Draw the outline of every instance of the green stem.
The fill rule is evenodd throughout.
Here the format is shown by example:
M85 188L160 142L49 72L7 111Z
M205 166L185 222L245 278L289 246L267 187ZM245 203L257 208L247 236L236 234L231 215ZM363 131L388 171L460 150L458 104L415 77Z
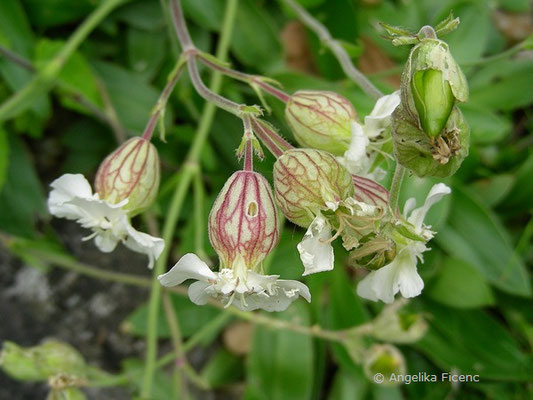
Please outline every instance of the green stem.
M155 267L148 309L148 320L146 360L145 369L141 393L141 398L149 398L151 394L155 369L155 364L157 349L157 331L158 313L160 301L161 286L156 277L163 273L167 263L170 246L180 211L194 174L198 171L197 163L203 147L206 141L214 116L216 109L212 103L206 103L194 140L183 168L182 176L175 190L163 229L163 238L165 242L165 248L158 260ZM226 5L226 10L216 56L221 60L226 60L237 8L238 0L229 0ZM222 74L214 72L209 90L215 93L221 90ZM187 40L189 32L180 32ZM184 46L185 51L188 46Z
M393 212L397 212L396 211L398 204L399 196L401 187L405 172L405 168L397 162L392 182L390 191L389 200L389 205Z
M35 96L47 92L52 88L57 77L64 66L70 57L79 46L96 27L116 8L120 5L131 0L107 0L99 5L75 31L70 37L56 56L44 66L36 76L23 88L3 103L0 107L0 122L7 120L28 107Z
M314 32L320 39L323 44L328 47L337 59L346 75L351 79L368 95L376 99L382 97L383 93L364 75L354 66L349 55L340 43L332 37L330 33L325 26L318 21L294 0L283 0L283 2L293 10L297 15L301 22Z

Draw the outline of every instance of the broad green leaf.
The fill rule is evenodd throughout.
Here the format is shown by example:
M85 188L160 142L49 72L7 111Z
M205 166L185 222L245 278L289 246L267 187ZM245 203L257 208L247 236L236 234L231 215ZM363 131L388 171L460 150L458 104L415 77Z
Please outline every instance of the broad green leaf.
M32 31L24 10L19 0L2 0L0 3L0 44L1 44L27 60L31 60L33 54L34 40ZM0 56L0 74L9 88L15 91L20 89L28 83L32 77L32 73L12 62ZM46 95L35 97L32 101L31 110L38 116L40 120L47 118L50 112L50 104Z
M244 370L242 357L239 357L222 348L212 355L200 374L209 384L210 389L237 382L243 376Z
M247 383L244 399L309 399L311 395L313 376L313 348L312 339L308 336L286 330L273 330L261 325L256 325L254 333L252 348L248 361L247 370ZM274 317L300 324L309 325L308 307L299 299L291 305L285 312L269 314Z
M158 91L146 83L137 75L115 64L100 61L96 61L92 64L108 91L111 102L115 109L119 119L126 128L135 133L141 133L149 119L152 110L159 96Z
M431 298L443 304L454 307L461 308L474 308L494 304L494 298L490 287L486 281L486 279L477 269L466 262L458 259L448 258L443 263L439 274L427 290L427 292Z
M0 215L0 230L17 235L25 237L32 237L34 234L34 229L37 217L46 215L46 211L45 200L42 187L35 170L33 162L25 147L22 142L22 140L14 135L9 135L9 163L6 180L0 194Z
M0 193L5 182L7 176L9 161L9 142L7 134L5 130L0 127Z
M476 60L484 53L488 43L491 20L489 5L482 0L477 2L467 2L453 6L454 15L460 18L461 22L457 29L444 38L449 45L451 51L454 57L459 64Z
M126 38L127 42L128 60L130 69L140 75L144 81L151 81L160 69L163 61L168 52L167 31L163 30L149 32L132 27L128 29Z
M505 60L492 63L476 73L470 81L471 89L469 101L477 107L483 107L495 110L512 110L519 107L527 106L533 102L533 81L531 77L533 73L533 60L527 59L518 59L516 60Z
M90 102L95 107L100 108L103 104L98 88L97 81L89 64L80 52L74 52L62 69L58 77L60 83L57 90L62 94L61 99L64 106L70 108L87 113L88 110L72 99L72 93L79 94L86 100ZM47 39L42 39L37 43L35 52L35 63L38 67L43 65L52 60L64 45L64 41L54 41Z
M114 14L114 18L135 28L147 31L158 31L165 28L166 24L162 10L160 1L142 1L140 2L132 2L118 9Z
M531 296L531 288L525 267L521 259L514 255L513 247L508 234L505 229L493 214L480 202L464 189L456 187L453 193L453 202L447 226L438 231L435 239L441 247L445 249L452 256L468 262L479 270L482 275L494 286L509 293L522 296Z
M154 381L152 387L152 391L150 396L150 400L168 400L171 398L178 398L179 394L174 392L174 387L170 376L162 370L158 369L154 375ZM130 381L137 392L142 391L143 380L143 376L145 369L145 364L144 360L130 358L123 361L122 364L122 369L124 373L131 377Z
M498 204L500 204L505 197L509 194L515 183L516 177L511 174L502 174L498 175L494 175L488 178L478 180L471 186L473 191L477 196L488 207L493 207Z
M510 192L501 203L502 208L515 212L524 211L533 209L533 185L530 183L533 182L533 154L532 152L515 174L516 179Z
M238 8L231 45L232 51L242 64L255 67L262 71L267 71L273 67L273 63L280 58L281 50L277 29L270 15L257 6L258 2L255 0L241 0Z
M224 1L220 0L184 0L182 3L184 12L186 16L205 29L208 29L214 31L219 31L224 17Z
M464 311L445 307L432 303L428 303L425 310L434 316L430 319L430 330L415 346L445 371L456 370L460 373L479 374L482 379L501 379L513 381L529 381L533 373L533 357L521 352L518 344L510 333L494 318L482 311Z
M41 28L46 28L63 24L81 19L87 15L95 7L97 3L91 0L77 0L74 2L70 0L23 0L24 5L33 24Z
M477 107L469 101L460 107L463 114L471 129L471 139L474 144L490 144L502 141L504 139L511 133L512 127L511 123L508 118L498 114L483 107Z
M334 378L331 390L328 396L328 400L344 400L348 399L353 400L362 400L366 398L369 386L369 383L361 370L357 371L350 369L341 368L336 374Z

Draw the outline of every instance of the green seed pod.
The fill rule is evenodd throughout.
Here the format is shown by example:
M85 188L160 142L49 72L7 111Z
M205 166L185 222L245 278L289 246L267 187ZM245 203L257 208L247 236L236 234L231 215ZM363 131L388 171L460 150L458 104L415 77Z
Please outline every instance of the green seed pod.
M392 132L394 143L394 151L397 161L420 177L427 176L446 177L455 173L468 153L470 130L461 112L457 107L453 108L441 135L435 138L428 136L415 124L409 115L401 105L393 112L393 127Z
M342 155L348 148L352 137L350 121L358 121L357 113L348 99L336 93L328 91L298 91L291 97L286 106L285 113L287 121L298 143L305 147L314 148L330 152L336 155Z
M402 103L413 120L418 121L422 129L432 137L436 137L445 126L452 109L456 102L465 102L468 98L468 87L466 79L459 66L451 55L448 45L443 41L435 38L427 37L411 49L402 77L401 91ZM428 27L427 34L434 34L432 28Z
M112 153L106 157L98 169L95 180L95 189L99 196L110 203L116 204L128 198L128 203L123 207L133 216L150 207L157 195L160 177L160 166L159 157L156 149L150 141L140 137L136 137L128 140Z
M335 208L335 204L354 195L354 187L351 174L339 163L332 154L322 151L311 149L291 149L280 156L274 165L274 187L276 199L283 213L289 220L298 225L307 228L318 213Z
M57 341L47 341L40 345L27 348L23 348L12 342L5 341L0 356L0 365L5 373L17 380L30 381L38 381L45 380L54 375L63 373L69 375L75 375L82 376L84 372L85 363L83 358L79 352L68 344Z

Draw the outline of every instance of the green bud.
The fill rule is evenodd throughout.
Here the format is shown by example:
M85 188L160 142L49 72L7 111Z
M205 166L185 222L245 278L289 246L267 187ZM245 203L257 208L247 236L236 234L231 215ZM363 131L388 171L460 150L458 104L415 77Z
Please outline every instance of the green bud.
M397 161L420 177L427 176L446 177L455 173L468 153L470 130L461 112L457 107L453 108L441 134L435 138L429 136L420 129L412 122L412 118L401 105L393 112L392 127L392 134L394 142L394 151Z
M23 348L12 342L6 341L0 354L0 365L5 373L15 379L26 381L38 381L45 380L54 375L58 374L62 374L83 376L85 365L84 359L78 351L68 344L52 340L37 346L27 348Z
M415 73L411 82L411 88L416 109L418 113L422 129L433 138L439 135L445 126L451 113L455 100L449 82L442 78L442 72L434 69L420 70Z
M305 147L310 147L330 152L336 155L342 155L348 148L352 137L351 128L351 121L358 121L357 113L348 99L336 93L328 91L298 91L291 97L286 106L285 113L287 121L298 143Z
M116 204L128 198L128 202L123 208L130 211L130 215L135 215L150 207L157 195L160 177L160 166L159 157L156 149L150 141L140 137L136 137L128 140L104 159L97 172L95 180L95 188L101 199Z
M404 358L401 352L396 347L386 344L375 344L366 352L363 367L364 373L368 379L379 384L386 385L393 385L397 383L397 379L391 379L393 374L396 376L401 375L405 375L406 371L406 366Z
M385 307L372 323L373 327L373 331L372 335L377 339L385 342L400 343L414 343L424 336L427 330L427 324L421 314L410 312L404 308L408 301L402 300L398 300L393 303Z
M335 158L332 154L322 151L311 149L290 149L278 158L274 166L274 181L275 197L284 215L292 222L303 227L308 227L316 215L331 208L328 204L332 204L346 199L354 195L354 186L351 175Z

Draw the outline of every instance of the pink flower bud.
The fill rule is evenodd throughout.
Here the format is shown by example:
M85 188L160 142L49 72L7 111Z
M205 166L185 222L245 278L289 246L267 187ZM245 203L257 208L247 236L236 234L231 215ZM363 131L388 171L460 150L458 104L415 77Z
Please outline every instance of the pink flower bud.
M322 211L336 208L336 204L354 195L354 187L350 173L338 162L332 154L322 151L311 149L291 149L278 158L274 166L274 184L276 199L285 216L294 223L303 227L308 227L316 215Z
M246 269L254 269L270 252L277 244L279 240L279 221L272 191L268 182L262 175L251 171L236 171L227 181L216 199L209 216L209 237L212 245L220 258L222 268L232 269L236 263L244 262Z
M112 204L128 199L128 203L123 207L132 214L137 214L150 206L156 198L159 186L160 174L160 167L158 154L156 148L147 140L140 137L136 137L128 140L104 159L97 172L95 180L95 188L100 198Z
M352 121L358 121L357 113L348 99L336 93L328 91L298 91L291 97L286 106L285 114L288 123L296 139L302 146L314 148L331 152L337 155L341 155L348 149L352 136L350 125Z

